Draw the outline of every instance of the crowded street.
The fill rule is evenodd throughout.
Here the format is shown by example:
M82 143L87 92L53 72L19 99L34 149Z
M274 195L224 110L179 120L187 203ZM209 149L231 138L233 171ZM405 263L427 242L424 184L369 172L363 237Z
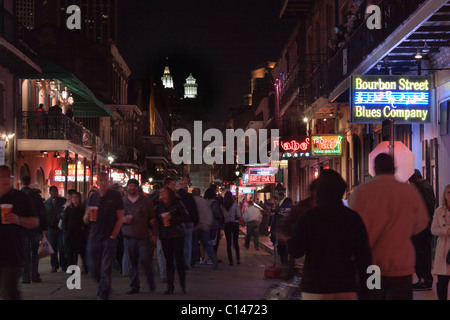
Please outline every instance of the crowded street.
M88 301L96 305L91 309L78 308L89 318L91 310L101 311L100 318L116 318L116 301L140 301L145 313L134 309L126 310L128 316L246 319L251 318L282 319L307 314L307 301L448 301L450 280L450 0L45 0L0 0L0 300L36 302L39 307L46 301ZM342 310L312 305L316 317L329 310L335 318L352 313L343 302Z

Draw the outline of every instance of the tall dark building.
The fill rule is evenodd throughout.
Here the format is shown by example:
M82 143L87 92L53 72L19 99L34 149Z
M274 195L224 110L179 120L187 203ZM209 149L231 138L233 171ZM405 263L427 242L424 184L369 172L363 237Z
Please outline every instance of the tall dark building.
M67 19L71 16L71 13L67 13L67 8L72 5L77 5L81 11L81 30L71 30L79 33L85 38L97 42L106 43L111 39L117 46L118 38L118 0L48 0L44 1L38 0L17 0L15 3L17 17L20 23L28 29L32 29L44 25L53 25L59 28L66 28Z

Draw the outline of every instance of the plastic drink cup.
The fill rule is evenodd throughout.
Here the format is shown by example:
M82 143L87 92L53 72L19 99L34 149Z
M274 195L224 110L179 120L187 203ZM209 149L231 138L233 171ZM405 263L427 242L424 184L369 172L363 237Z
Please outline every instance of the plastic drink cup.
M165 226L169 226L170 224L170 215L169 217L170 213L169 212L165 212L161 214L161 217L163 221L163 225Z
M12 213L13 204L1 204L1 221L2 223L6 223L6 219L8 215L8 214Z
M92 207L89 207L90 217L90 221L93 222L97 221L97 219L98 207L94 206L90 206Z

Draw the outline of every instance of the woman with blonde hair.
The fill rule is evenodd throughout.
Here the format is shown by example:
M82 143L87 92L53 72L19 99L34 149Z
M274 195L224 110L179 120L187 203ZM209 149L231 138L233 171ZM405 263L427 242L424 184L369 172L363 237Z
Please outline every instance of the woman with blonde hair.
M431 233L436 236L438 236L434 261L433 274L437 275L437 280L436 287L438 300L447 300L448 288L450 277L450 265L446 262L446 258L450 249L450 183L444 189L442 197L442 205L435 210L431 227Z

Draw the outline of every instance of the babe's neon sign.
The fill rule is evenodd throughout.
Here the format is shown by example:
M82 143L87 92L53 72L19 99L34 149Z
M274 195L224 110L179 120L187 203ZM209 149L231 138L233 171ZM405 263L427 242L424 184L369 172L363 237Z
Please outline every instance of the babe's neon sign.
M310 137L284 137L280 139L280 143L281 159L289 159L308 158L311 156L310 147Z
M282 142L281 146L284 151L296 151L298 150L307 151L309 147L309 138L306 138L305 142L302 142L300 143L295 140L293 140L290 142Z

